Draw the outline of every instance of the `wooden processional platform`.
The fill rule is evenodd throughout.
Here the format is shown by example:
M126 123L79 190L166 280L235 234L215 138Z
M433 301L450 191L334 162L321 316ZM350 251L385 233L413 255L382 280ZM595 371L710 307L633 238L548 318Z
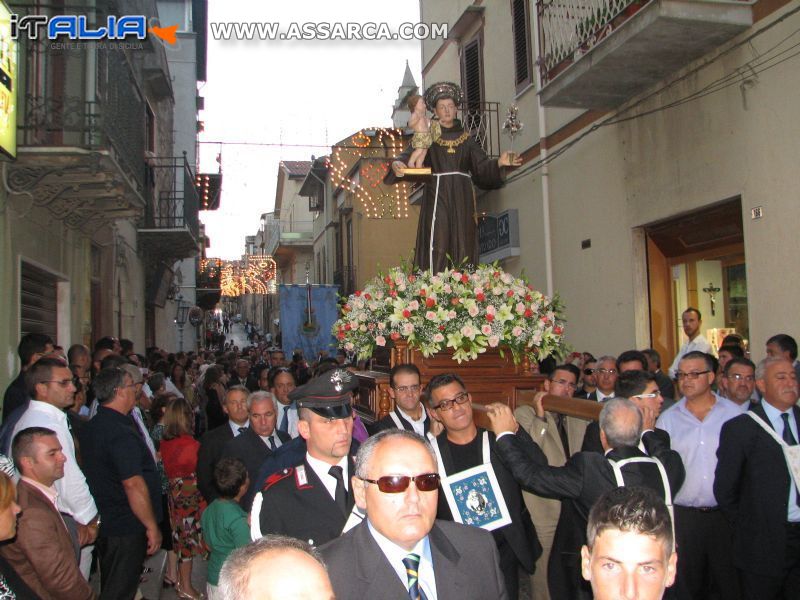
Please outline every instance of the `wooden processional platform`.
M543 388L544 376L534 372L529 361L525 360L516 365L509 351L502 357L498 349L489 349L475 360L459 363L453 360L451 354L443 352L426 358L417 350L402 342L396 342L390 353L389 369L398 364L410 363L417 366L421 374L421 382L424 387L434 376L445 373L456 373L461 377L475 404L485 405L496 402L508 404L513 410L524 404L531 404L535 393ZM381 419L394 409L393 401L389 395L389 378L388 371L362 371L356 373L360 384L358 408L362 413L374 415L376 421ZM601 406L598 402L578 399L564 399L549 395L544 398L544 406L546 410L587 419L597 420ZM475 419L479 426L485 426L485 414L475 411Z

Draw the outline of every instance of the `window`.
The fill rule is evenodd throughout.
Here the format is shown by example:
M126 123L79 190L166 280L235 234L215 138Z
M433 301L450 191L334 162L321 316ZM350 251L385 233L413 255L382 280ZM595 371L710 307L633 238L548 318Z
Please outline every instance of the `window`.
M530 19L529 0L511 0L512 26L514 50L516 91L519 92L531 83L533 74L531 52Z
M156 119L155 114L149 103L150 102L145 102L146 116L145 127L146 125L145 138L145 151L149 152L154 156L156 152Z
M57 289L59 280L51 274L26 262L22 262L20 277L20 297L21 335L32 333L48 334L52 339L57 340L58 306L58 296Z
M469 109L478 109L483 100L482 61L482 49L481 38L477 37L465 45L462 52L461 61L462 88L464 95L465 106Z

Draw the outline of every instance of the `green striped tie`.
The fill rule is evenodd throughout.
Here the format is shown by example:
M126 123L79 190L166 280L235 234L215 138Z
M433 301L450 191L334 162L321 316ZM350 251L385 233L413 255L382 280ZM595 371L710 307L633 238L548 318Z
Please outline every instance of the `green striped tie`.
M411 553L402 561L405 567L408 580L408 593L411 600L427 600L426 596L419 586L418 577L418 570L420 559L419 555Z

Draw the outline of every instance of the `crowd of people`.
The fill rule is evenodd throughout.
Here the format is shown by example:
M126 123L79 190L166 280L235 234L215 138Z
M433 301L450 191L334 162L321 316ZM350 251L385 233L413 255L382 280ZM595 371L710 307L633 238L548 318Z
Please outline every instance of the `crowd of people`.
M682 315L687 341L664 373L656 350L630 350L617 355L572 354L564 364L542 363L543 387L528 405L482 404L456 369L424 382L415 364L395 364L388 377L393 411L376 422L353 411L359 381L342 354L308 363L263 343L246 348L170 354L154 347L138 354L129 341L106 337L92 349L76 344L65 351L44 335L28 334L19 341L20 374L5 391L0 445L0 598L95 598L90 574L99 573L99 598L116 600L136 597L146 557L163 549L167 555L164 582L181 598L266 598L287 586L309 598L500 598L571 599L576 598L789 599L800 589L800 494L796 469L799 432L797 343L783 333L766 340L767 358L755 366L739 336L726 337L714 355L700 335L701 315L691 308ZM602 403L598 422L552 410L553 397ZM207 589L195 589L191 572L198 559L207 559Z

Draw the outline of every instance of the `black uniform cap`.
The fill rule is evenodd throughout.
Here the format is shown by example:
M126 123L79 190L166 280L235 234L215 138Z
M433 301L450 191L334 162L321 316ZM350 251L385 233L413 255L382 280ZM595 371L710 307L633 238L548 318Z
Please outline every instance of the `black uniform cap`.
M297 403L298 408L307 408L325 418L340 419L352 416L351 400L353 391L359 387L357 378L348 371L341 369L337 369L325 373L311 380L304 385L294 389L288 396L290 400Z

